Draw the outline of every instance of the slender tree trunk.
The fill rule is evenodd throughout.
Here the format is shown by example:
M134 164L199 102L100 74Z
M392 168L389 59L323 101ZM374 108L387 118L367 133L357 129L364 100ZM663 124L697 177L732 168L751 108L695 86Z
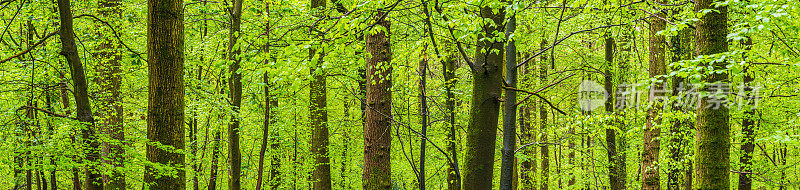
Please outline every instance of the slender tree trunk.
M271 115L271 105L273 97L270 96L269 90L270 86L269 79L269 72L265 71L262 78L265 85L264 90L265 105L264 118L262 130L262 139L261 146L259 151L259 155L257 175L256 185L255 190L262 190L263 180L264 161L268 143L269 141L274 139L270 139L269 128L270 124L272 120ZM267 42L265 48L265 53L268 58L270 55L270 45L271 47L269 36L270 38L269 2L267 2L266 5L267 22L266 24L267 28L266 33ZM264 60L265 66L269 66L269 59Z
M532 146L527 148L523 149L523 153L529 158L524 160L520 164L520 177L521 185L520 189L525 190L534 190L537 184L538 184L536 174L537 170L536 157L536 146ZM522 107L519 113L519 122L521 135L519 140L520 144L525 145L537 141L534 137L536 132L533 127L534 117L531 112L536 106L535 102L531 101L522 102ZM532 63L529 65L524 65L520 71L520 84L525 85L531 85L532 83L525 81L532 81L529 77L524 76L534 75L533 69L535 65ZM528 57L527 53L524 57Z
M228 160L230 165L228 187L229 190L237 190L241 189L241 163L240 140L240 110L242 99L242 76L240 68L240 64L241 58L239 57L241 48L237 45L240 34L242 5L242 0L233 0L232 6L227 9L230 16L229 41L228 39L227 57L229 64L228 70L230 79L229 84L229 99L233 113L230 118L230 122L227 129L228 135Z
M214 133L214 136L212 140L213 141L212 146L212 153L211 155L212 157L210 169L210 173L208 185L208 190L216 190L218 174L219 166L219 158L221 150L220 151L221 137L221 129L217 128Z
M71 108L68 94L70 90L67 84L66 80L63 75L59 77L64 79L62 80L65 80L61 82L59 86L60 86L60 90L61 100L64 112L64 115L70 116L71 114ZM80 177L79 172L79 168L77 167L73 167L72 170L72 188L75 190L81 190ZM78 158L74 156L72 157L73 161L78 162ZM72 138L73 142L73 143L76 138Z
M56 190L58 189L57 180L57 176L56 174L58 166L57 167L55 152L51 153L50 154L50 167L52 167L50 173L50 190ZM46 94L46 109L51 112L56 113L52 104L53 98L55 98L51 91L47 91ZM53 123L52 125L48 119L48 123L47 121L49 135L51 139L54 138L55 134L55 129ZM48 188L44 188L42 189L46 189Z
M540 146L541 162L541 178L540 176L541 181L540 190L548 190L549 178L549 166L550 162L549 157L549 145L545 144L545 145ZM546 143L548 142L547 117L548 114L547 109L543 100L539 100L538 104L540 123L539 122L540 130L540 134L541 142ZM539 72L538 79L539 77L539 82L542 86L546 85L548 81L547 76L548 63L547 56L543 55L541 58L539 66ZM548 43L543 39L540 45L541 50L545 50Z
M739 159L740 165L740 170L738 188L740 190L751 190L753 180L751 176L753 164L752 161L755 145L755 117L756 108L748 102L757 98L758 94L755 94L751 86L754 80L753 75L754 77L753 71L749 71L751 66L747 66L744 71L743 80L744 90L749 94L743 99L749 103L741 109L744 109L744 117L742 123L742 133L744 136L742 140L741 147L742 155ZM752 39L748 36L743 43L745 47L745 54L749 54L752 46ZM748 61L748 55L744 56L745 61Z
M183 150L185 146L184 141L184 74L184 35L183 0L148 0L148 22L147 53L149 81L148 92L147 139L152 143L148 143L146 157L149 162L173 167L178 166L184 166L185 155L183 153L167 150L158 145L169 146L178 150ZM163 175L158 169L149 165L145 167L144 182L149 185L149 189L186 189L185 170L178 168L175 175Z
M461 190L460 185L460 177L458 174L458 152L457 146L458 142L455 119L456 114L455 103L456 98L453 90L456 84L455 71L456 70L454 56L445 56L442 62L444 70L444 79L446 98L445 102L446 110L445 116L447 121L447 145L446 149L453 163L448 165L447 183L448 190Z
M505 9L495 10L488 6L480 7L480 18L492 20L493 24L485 24L479 34L474 59L474 66L471 66L473 77L472 103L470 115L470 124L467 130L464 172L464 177L462 186L463 190L471 190L476 189L483 190L492 188L494 158L500 100L501 99L503 54L503 42L498 40L492 40L495 34L503 31L503 24L505 17Z
M103 180L106 190L126 189L125 177L124 173L118 170L124 167L124 149L122 146L125 136L122 102L120 94L121 78L121 54L119 42L114 42L113 37L109 35L109 31L97 32L101 36L101 40L96 57L100 59L98 66L98 70L99 76L97 82L99 84L98 109L99 127L101 133L108 136L111 141L102 142L102 157L103 163L113 168L110 175L103 175ZM107 20L117 19L121 18L122 2L118 0L103 0L99 2L99 14ZM99 26L99 28L107 28L104 26Z
M428 110L426 98L426 85L427 61L427 43L422 52L422 59L419 64L419 68L418 70L420 78L419 83L419 91L421 123L422 128L421 132L424 137L427 138L428 118ZM419 187L420 190L426 190L425 179L426 179L425 174L426 147L427 140L421 139L419 162L419 173L418 177Z
M666 74L665 63L665 37L656 33L665 29L665 21L661 19L665 14L661 12L657 12L655 17L650 19L650 44L649 48L650 52L649 76L658 80L653 84L651 84L649 96L650 106L647 117L646 127L644 131L644 140L643 144L644 148L642 158L642 189L649 190L656 190L660 189L659 166L660 137L661 113L665 102L662 101L665 96L664 83L665 77L661 76Z
M729 111L727 106L713 106L712 97L701 97L697 115L696 128L696 171L696 189L730 189L729 175L730 163L730 138ZM727 6L715 6L718 0L697 0L694 9L696 13L708 9L716 10L706 13L696 24L696 52L698 56L706 56L728 51L727 36L728 32L727 21ZM729 84L727 73L715 73L702 77L703 82L711 84L700 90L708 93L709 86ZM702 63L701 66L710 66L717 70L724 70L727 62L714 62L712 63Z
M515 189L513 174L516 159L514 155L516 148L516 116L517 104L516 91L512 90L505 90L505 97L503 115L503 147L501 151L501 164L500 187L501 190L510 190ZM509 87L516 88L517 84L517 63L516 58L517 54L515 41L512 37L516 29L516 16L512 13L509 20L506 24L505 39L506 44L505 59L505 83L507 83ZM508 1L510 7L513 5L513 0Z
M624 182L621 177L625 171L620 162L621 160L617 148L617 131L616 127L605 129L605 137L607 149L607 155L609 163L609 184L610 189L624 189ZM614 66L614 62L615 42L613 37L610 34L605 37L605 54L606 68L604 78L604 87L607 92L614 95L613 82L614 73L611 71ZM617 102L618 97L612 96L611 99L605 102L605 111L613 116L612 122L610 125L614 126L621 120L620 116L613 105Z
M667 189L674 190L681 189L682 185L688 190L692 187L685 184L691 184L691 172L686 172L691 164L690 160L686 161L682 158L687 155L687 141L683 139L689 138L690 132L690 128L691 122L681 119L677 119L673 121L670 129L671 139L669 146L670 157ZM676 63L682 60L690 59L689 42L689 29L684 29L671 39L672 62ZM685 78L675 75L672 79L672 96L680 98L686 94L681 94L680 88L686 88L686 83ZM685 111L678 102L672 103L673 112L685 113ZM679 66L672 69L675 70L679 69ZM686 180L686 176L687 174L690 180Z
M268 73L266 70L263 76L264 87L265 107L263 126L262 129L262 138L261 147L259 151L258 169L257 171L256 190L262 190L263 179L264 161L267 148L268 142L275 139L270 138L269 129L270 125L274 119L271 118L272 110L270 109L275 108L271 105L273 97L270 95L269 90L270 86Z
M392 68L391 63L390 22L383 17L386 12L378 11L373 19L377 27L382 27L382 29L368 35L365 38L367 52L371 55L367 60L367 74L368 78L366 84L366 102L367 106L366 117L366 124L364 130L364 159L363 184L363 189L368 190L387 190L392 188L391 181L391 124L392 120L391 105Z
M96 140L94 129L94 120L88 95L88 87L83 66L79 57L74 37L72 17L69 0L58 0L59 16L61 22L60 29L60 37L62 45L62 50L60 54L64 55L70 68L71 77L73 82L73 92L76 103L77 115L78 121L82 122L85 128L82 131L83 144L89 146L85 148L86 161L90 163L86 167L85 175L86 179L85 186L85 190L99 190L103 188L103 184L102 179L98 171L96 171L94 164L98 158L98 152L99 144Z
M270 149L270 155L272 160L271 162L270 175L270 179L271 189L278 189L281 184L281 177L280 179L281 173L280 169L281 167L281 157L282 157L280 148L281 148L280 142L279 135L276 130L272 130L276 132L268 138L271 140ZM269 103L271 108L277 108L279 103L277 96L271 94ZM270 109L272 115L271 116L269 121L271 126L275 126L275 122L277 122L277 118L272 119L272 116L276 115L277 111Z

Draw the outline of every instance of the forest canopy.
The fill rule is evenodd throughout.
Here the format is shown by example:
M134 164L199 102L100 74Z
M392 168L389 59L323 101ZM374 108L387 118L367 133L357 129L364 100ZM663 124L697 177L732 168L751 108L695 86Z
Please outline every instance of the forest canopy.
M186 189L312 189L316 190L349 189L547 190L552 189L714 189L800 189L800 52L800 2L792 0L395 0L364 1L342 0L0 0L0 180L0 188L17 190Z

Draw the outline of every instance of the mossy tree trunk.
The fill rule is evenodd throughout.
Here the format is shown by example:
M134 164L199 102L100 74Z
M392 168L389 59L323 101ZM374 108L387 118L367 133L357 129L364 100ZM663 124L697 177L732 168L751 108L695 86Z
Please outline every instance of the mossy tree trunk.
M391 156L391 124L392 120L391 105L392 68L391 61L392 53L390 39L390 22L384 17L387 13L379 10L374 18L375 27L382 27L377 32L366 36L365 40L366 44L366 49L370 56L367 60L366 103L366 125L364 129L364 156L363 189L368 190L385 190L392 189L390 160Z
M328 148L329 142L328 116L327 107L327 91L326 84L327 72L323 69L325 52L322 48L318 49L312 48L309 50L310 74L312 75L309 86L309 96L310 101L309 108L309 119L312 130L311 149L315 164L312 176L313 186L313 190L330 190L332 185L330 170L330 160ZM326 6L326 0L310 0L310 7L315 16L324 16L324 10ZM312 39L316 39L320 34L310 30L309 34ZM324 45L324 43L314 44L316 46Z
M120 62L122 57L121 46L110 33L111 31L105 26L98 26L100 29L99 35L101 40L96 57L101 61L98 65L98 73L97 84L99 84L98 107L98 122L101 133L108 136L111 141L105 141L101 143L102 150L101 154L103 162L113 168L120 168L124 167L124 148L122 145L125 140L125 136L123 122L123 113L122 102L120 94L121 78ZM112 19L120 19L122 10L122 2L118 0L103 0L99 2L99 14L107 20ZM102 175L106 190L126 189L125 175L117 169L113 169L110 175Z
M730 115L727 106L713 106L712 97L701 97L697 112L696 129L696 162L695 174L697 183L694 188L699 189L730 189L729 175L730 163L730 130L729 119ZM727 6L716 7L716 3L723 2L719 0L699 0L695 2L694 11L701 12L708 9L713 10L702 16L696 24L696 35L695 48L697 56L707 56L727 52L728 48L727 38L728 30ZM703 76L702 82L710 84L699 90L706 93L711 85L728 85L728 73L714 73ZM724 70L727 62L704 62L700 66L710 66L717 70Z
M174 150L183 150L185 146L184 141L184 79L184 35L183 0L148 0L147 34L148 85L148 94L147 135L148 140L146 157L148 161L156 164L173 167L180 167L184 166L185 155ZM175 175L162 175L163 171L152 166L145 166L144 183L148 184L150 189L160 190L175 189L185 189L186 184L185 175L185 170L178 168Z
M227 58L229 65L228 70L230 79L229 84L229 91L228 98L231 104L232 113L227 130L228 134L228 160L230 165L228 187L229 190L237 190L241 189L241 166L240 137L240 109L242 101L242 76L240 68L240 48L238 44L238 39L240 35L242 4L242 0L233 0L232 7L228 7L227 10L230 16L229 19L230 26L227 52Z
M666 78L662 75L666 74L665 63L665 37L656 33L665 29L666 24L663 19L665 14L662 12L657 12L655 17L650 19L649 56L649 76L656 81L650 85L649 101L649 105L643 139L642 168L642 189L649 190L656 190L660 189L659 165L660 137L661 116L664 103L662 101L665 95L664 84Z
M541 181L540 190L549 190L549 166L550 162L549 157L549 146L546 144L540 147L541 163L541 178L540 176ZM539 125L541 142L548 142L547 117L549 108L545 106L546 104L543 100L539 100L538 104L539 114ZM547 69L553 67L548 67L547 55L540 56L540 64L538 65L539 73L538 78L539 82L542 86L546 85L548 81L547 76ZM544 38L540 44L540 48L543 52L547 47L547 42Z
M473 78L473 86L471 100L470 123L468 127L465 148L462 189L467 190L479 189L478 190L492 189L495 148L502 85L503 45L502 40L494 40L496 36L503 31L505 8L494 9L486 4L480 8L480 17L493 23L484 23L479 33L473 66L471 66Z
M455 119L456 115L455 105L456 99L453 89L455 88L456 81L455 72L456 68L455 61L452 55L443 58L442 62L444 70L445 98L446 98L445 102L446 110L445 116L447 121L447 146L446 148L452 162L451 164L448 164L448 171L447 178L448 190L460 190L460 178L458 168L458 150L457 146L458 142Z

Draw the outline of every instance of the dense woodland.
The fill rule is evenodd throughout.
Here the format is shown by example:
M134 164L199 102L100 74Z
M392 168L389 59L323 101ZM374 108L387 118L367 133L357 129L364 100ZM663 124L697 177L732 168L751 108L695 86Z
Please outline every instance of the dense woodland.
M203 190L232 189L446 189L450 190L647 189L698 189L703 190L800 189L800 36L800 2L793 0L399 0L373 1L329 0L0 0L0 175L0 188L18 190L182 189Z

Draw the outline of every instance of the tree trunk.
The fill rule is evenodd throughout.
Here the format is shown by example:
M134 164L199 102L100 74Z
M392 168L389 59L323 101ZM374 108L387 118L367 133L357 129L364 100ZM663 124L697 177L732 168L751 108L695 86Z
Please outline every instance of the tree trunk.
M501 164L500 187L501 190L509 190L516 189L513 184L514 179L513 176L514 167L516 159L514 155L516 148L516 116L517 104L516 91L512 90L505 90L505 97L503 115L503 147L501 151ZM514 14L512 14L506 26L505 37L506 46L505 57L505 81L509 87L516 88L517 84L517 75L516 46L515 41L512 37L516 29L516 18ZM508 2L510 7L513 3L513 0Z
M659 35L656 33L665 29L665 21L661 19L665 14L661 12L657 12L655 17L650 19L649 56L650 60L649 69L649 77L658 80L650 86L649 107L646 124L644 132L644 136L642 160L642 189L649 190L656 190L660 189L659 167L660 135L661 115L664 102L660 101L665 97L664 82L666 78L661 75L666 74L665 63L665 39L664 35Z
M674 119L670 130L671 140L669 145L670 159L668 171L668 180L667 189L674 190L678 190L682 188L681 184L691 184L690 180L687 181L685 175L692 175L685 171L690 170L686 167L687 163L690 165L692 161L684 161L683 157L687 155L687 141L683 139L689 138L690 132L690 128L691 122L681 119ZM682 60L690 59L689 42L689 29L683 29L675 36L670 40L671 45L670 51L673 53L671 62L676 63ZM678 98L685 96L685 94L681 94L680 88L686 88L686 82L685 78L678 76L672 76L672 96ZM672 112L684 113L685 111L678 102L672 103ZM677 71L681 66L677 66L672 69ZM692 188L687 185L687 190Z
M265 114L262 131L262 138L261 147L259 153L258 169L257 172L256 190L261 190L263 183L263 177L264 163L265 155L267 150L268 142L276 143L269 133L269 128L273 122L278 119L274 118L274 113L273 108L278 105L273 94L271 96L269 90L270 86L268 72L265 71L263 78L264 85L265 109L264 115ZM273 148L271 155L275 155L275 151ZM273 105L273 102L277 104ZM273 169L274 171L278 169Z
M62 74L60 77L64 80L59 84L62 106L63 111L64 109L64 115L69 116L71 115L69 96L68 95L69 91L70 91L65 78ZM80 178L79 171L78 167L72 167L72 178L72 188L75 190L81 190ZM72 157L73 161L78 162L78 158L74 156ZM73 143L76 138L72 138L73 142Z
M84 185L86 190L99 190L103 188L103 184L102 179L98 171L97 172L94 165L98 157L98 153L99 144L96 140L94 129L94 120L88 95L88 87L84 71L83 65L79 57L75 40L75 35L73 31L73 19L69 0L58 0L59 16L61 22L60 29L60 37L62 45L62 50L60 54L65 56L70 69L71 76L73 83L73 92L76 103L76 110L77 118L85 127L82 131L83 144L89 146L84 149L86 156L86 161L91 163L87 165L85 172L86 181Z
M167 146L179 150L183 150L185 146L184 141L184 93L184 35L183 0L148 0L148 21L147 53L149 81L148 93L147 138L152 143L148 143L146 156L148 161L157 164L174 167L184 165L185 154L165 149L161 146ZM144 182L149 185L149 189L185 189L186 184L185 175L185 170L178 168L175 175L162 175L162 171L149 165L145 167Z
M267 142L275 139L270 139L269 128L271 121L272 123L271 113L272 109L271 104L274 98L270 95L269 90L270 86L269 79L269 72L265 71L262 78L264 85L264 93L265 105L264 118L262 130L262 139L261 146L259 152L259 157L258 164L256 185L255 190L262 190L263 180L264 161L268 143ZM266 25L267 29L266 32L266 36L267 40L265 48L265 54L268 58L270 55L270 47L271 45L269 39L270 35L269 4L267 1L266 6L267 21ZM269 63L269 59L264 60L264 66L268 67Z
M751 176L753 164L752 161L755 145L755 117L756 108L748 102L757 98L758 94L754 94L755 91L751 88L751 86L754 80L754 72L749 70L752 65L748 65L744 70L743 80L744 90L748 93L746 97L742 98L748 103L743 107L744 113L742 124L742 133L744 136L742 140L741 147L742 155L739 160L740 164L740 170L738 188L740 190L751 190L753 180ZM743 43L745 50L744 60L749 62L747 54L749 54L752 47L752 39L748 36Z
M315 159L312 178L314 190L329 190L332 188L330 168L330 160L328 148L329 142L328 116L327 109L327 91L326 84L327 72L323 69L325 53L323 49L315 49L313 48L309 50L309 60L311 64L310 73L312 76L309 86L310 86L309 97L310 101L309 108L309 118L312 131L311 153ZM326 0L310 0L311 8L315 15L319 16L323 16L323 10L326 5ZM315 31L310 31L311 38L316 39L317 35ZM323 46L323 43L318 44Z
M696 124L696 167L695 171L696 177L696 189L730 189L729 173L730 165L729 161L730 139L729 111L727 106L712 106L711 97L701 97L698 109ZM714 0L697 0L694 9L696 13L709 8L716 11L707 12L696 24L696 52L698 56L705 56L729 51L726 37L728 33L727 20L727 6L718 7L711 5L722 1ZM713 85L728 85L728 73L715 73L702 77L703 82ZM703 67L710 66L717 70L724 70L727 62L715 62L713 63L701 63ZM700 90L707 93L708 86Z
M617 150L617 131L616 127L612 127L605 130L605 137L607 149L607 155L609 163L609 184L610 189L624 189L624 182L621 177L625 171L620 162L619 152ZM611 71L614 66L614 62L615 42L613 37L609 34L605 38L605 55L606 67L604 79L604 87L607 93L614 95L613 82L614 73ZM613 116L611 125L617 125L617 122L621 119L620 116L614 107L618 97L613 96L605 102L605 111Z
M280 149L281 148L280 143L281 140L278 138L278 134L276 130L272 130L276 132L268 138L271 140L270 148L271 166L270 179L271 189L278 189L281 183L280 174L281 176L280 166L281 168L281 157L282 157ZM272 108L278 108L278 99L276 95L271 95L269 105ZM275 126L275 122L277 122L277 118L273 119L272 116L269 119L271 126ZM272 115L274 116L278 112L270 109Z
M445 56L442 62L444 70L444 79L446 98L445 102L446 110L445 116L447 124L447 145L446 150L450 156L452 163L448 165L447 183L448 190L461 190L460 185L460 178L458 168L458 152L457 145L458 143L455 119L456 113L455 102L456 98L453 90L456 84L455 71L456 70L454 57L450 56Z
M105 26L97 26L104 31L97 33L101 36L101 40L96 57L101 60L98 66L98 79L96 83L99 84L98 107L98 122L101 133L108 136L111 141L102 142L102 159L103 163L113 168L110 175L103 175L103 180L106 190L126 189L125 177L124 173L118 170L124 167L124 149L122 145L125 140L123 113L122 102L120 94L121 78L120 62L122 57L121 47L119 43L114 41L108 30ZM103 0L99 2L99 14L107 20L119 19L122 15L121 1L117 0Z
M496 136L502 84L503 46L503 41L491 40L497 32L502 32L505 15L505 9L495 10L488 6L484 6L479 9L481 18L493 20L494 24L487 24L481 27L483 31L479 33L474 60L474 66L471 66L473 77L473 87L471 99L470 125L467 130L464 172L464 177L462 186L464 190L478 189L483 190L492 188Z
M521 185L520 189L525 190L534 190L537 184L538 184L536 174L537 170L536 165L537 158L536 151L537 146L530 146L522 150L524 155L526 155L528 158L520 162L520 178ZM535 135L536 131L533 127L534 117L531 112L536 106L535 102L531 101L522 102L522 107L519 112L520 138L519 140L520 144L525 145L536 142ZM525 81L533 81L528 77L524 77L530 75L534 75L533 69L535 65L532 63L529 65L524 65L520 71L520 84L525 85L532 85L533 83ZM527 53L524 57L528 57Z
M366 102L367 106L366 117L366 125L364 129L364 159L363 184L363 189L368 190L387 190L392 188L390 158L391 160L391 129L392 115L391 110L392 96L391 92L392 80L391 76L392 72L391 59L392 53L390 39L390 22L383 17L386 12L378 11L374 19L376 27L383 27L374 34L369 34L365 38L367 52L371 55L367 60L367 74L368 78L366 84Z
M208 185L208 190L216 190L218 174L219 166L219 158L221 150L220 151L221 137L221 129L217 128L214 133L214 136L212 140L212 151L211 155L212 157L210 169L210 173Z
M549 178L549 145L545 144L540 146L541 162L541 178L540 176L541 181L540 190L548 190ZM540 122L539 124L540 128L540 132L541 142L546 143L548 142L547 117L548 113L545 104L544 100L539 100L538 105ZM546 85L548 81L547 76L548 62L547 55L540 56L541 60L539 67L539 82L542 86ZM547 45L547 41L543 39L540 45L541 50L545 50Z
M228 39L227 57L229 64L228 70L230 79L229 84L229 92L228 97L231 104L232 113L227 130L228 134L228 159L230 165L228 187L229 190L237 190L241 189L241 163L240 140L240 110L242 99L242 76L240 68L240 63L241 59L239 57L241 49L238 44L238 39L240 35L242 4L242 0L234 0L232 6L227 9L230 16L229 41Z
M427 61L427 44L425 44L422 53L422 60L420 61L418 70L420 78L419 81L419 93L420 104L421 126L422 126L421 131L423 137L427 138L428 122L428 110L426 98L426 85ZM426 149L426 139L420 139L419 173L418 178L419 186L419 190L426 190L425 181L425 171Z

